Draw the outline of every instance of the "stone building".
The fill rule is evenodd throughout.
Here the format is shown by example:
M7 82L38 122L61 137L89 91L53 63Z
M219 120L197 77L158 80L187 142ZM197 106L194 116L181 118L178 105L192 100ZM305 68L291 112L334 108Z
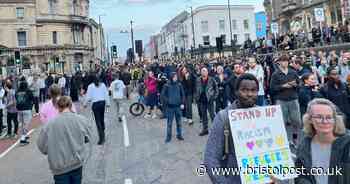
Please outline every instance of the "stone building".
M325 21L321 24L328 25L336 25L339 23L345 22L346 17L343 12L345 0L264 0L264 5L268 18L268 26L273 22L277 22L279 25L279 29L281 33L285 33L289 31L296 31L302 29L305 31L310 32L312 28L320 25L320 22L317 22L315 16L315 8L324 8Z
M102 26L88 17L89 13L89 0L0 0L0 60L3 71L12 72L16 69L19 70L25 69L40 72L46 71L56 73L69 73L81 70L88 70L94 63L98 64L105 59L105 55L104 38ZM21 56L20 64L14 61L15 51L19 51Z

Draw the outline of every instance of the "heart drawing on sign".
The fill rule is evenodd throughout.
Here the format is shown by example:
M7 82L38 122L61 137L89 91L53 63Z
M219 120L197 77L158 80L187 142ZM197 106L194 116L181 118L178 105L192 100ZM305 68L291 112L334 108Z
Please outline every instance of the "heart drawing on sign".
M273 139L271 138L267 139L266 138L265 143L269 146L267 147L271 147L273 143Z
M249 141L251 142L247 142L246 145L250 150L253 150L254 145L255 145L253 141Z
M286 143L285 142L282 135L278 135L280 136L276 136L276 140L275 141L278 146L282 146Z
M256 144L259 148L262 148L263 144L263 140L258 140L257 139Z

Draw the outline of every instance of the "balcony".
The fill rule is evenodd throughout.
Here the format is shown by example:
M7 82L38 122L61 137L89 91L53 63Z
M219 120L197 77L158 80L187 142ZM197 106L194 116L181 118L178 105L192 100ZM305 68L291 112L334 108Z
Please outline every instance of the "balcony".
M287 14L292 12L293 11L297 8L297 3L295 1L291 0L287 0L287 2L282 3L281 6L282 9L281 14L287 13Z
M65 23L72 24L70 23L85 24L89 24L89 20L87 17L75 15L64 15L48 14L44 14L40 16L39 15L36 19L36 21L38 24L47 23Z

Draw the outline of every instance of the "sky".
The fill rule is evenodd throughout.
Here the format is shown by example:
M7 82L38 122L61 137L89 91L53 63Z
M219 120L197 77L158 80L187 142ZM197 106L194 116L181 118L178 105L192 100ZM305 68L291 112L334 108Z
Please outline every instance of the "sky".
M196 7L206 5L227 5L227 0L90 0L90 16L98 22L99 20L99 16L105 32L105 38L109 41L109 46L113 45L117 45L118 49L118 55L122 57L126 57L126 50L131 47L130 34L128 33L119 33L122 31L130 31L130 20L133 20L134 24L134 40L143 40L144 47L149 41L150 36L159 33L160 29L173 18L183 11L189 11L192 5L194 10ZM255 11L263 11L263 0L231 0L232 5L255 5Z

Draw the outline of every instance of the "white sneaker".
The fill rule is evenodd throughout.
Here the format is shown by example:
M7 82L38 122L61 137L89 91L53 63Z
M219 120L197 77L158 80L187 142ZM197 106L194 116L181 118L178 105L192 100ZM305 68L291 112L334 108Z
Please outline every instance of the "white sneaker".
M156 114L153 114L152 117L152 119L156 119L157 118Z
M144 118L151 118L151 115L149 114L145 114Z

